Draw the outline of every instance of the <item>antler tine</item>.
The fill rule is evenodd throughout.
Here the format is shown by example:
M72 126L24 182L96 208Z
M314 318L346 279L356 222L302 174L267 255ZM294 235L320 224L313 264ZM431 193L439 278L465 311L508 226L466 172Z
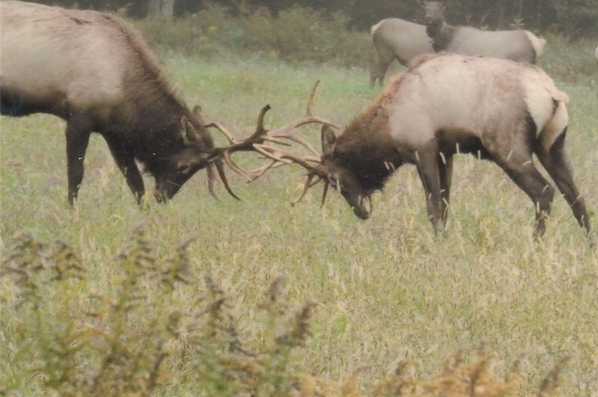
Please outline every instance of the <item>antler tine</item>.
M293 133L292 130L303 125L314 123L318 123L331 126L331 127L338 128L337 125L324 119L318 117L310 116L303 118L299 119L292 123L280 129L275 130L270 132L267 136L266 140L272 142L277 143L273 138L285 138L295 142L305 147L316 156L320 156L320 153L308 142L304 139Z
M258 116L258 120L255 133L254 132L254 136L260 134L264 134L262 133L267 132L264 127L264 119L265 115L271 108L269 104L266 104L261 110Z
M231 144L235 143L234 142L234 139L230 133L222 126L219 124L215 122L212 122L204 126L206 128L214 127L215 128L222 132Z
M224 150L223 157L228 166L235 172L243 177L248 181L246 182L252 182L253 179L247 174L239 167L236 164L232 159L231 154L230 152Z
M218 179L215 172L215 167L214 163L210 163L207 168L208 182L208 188L211 195L218 201L220 201L220 200L217 196L214 190L214 181L218 181Z
M298 198L297 198L291 202L291 206L293 206L299 202L305 195L309 189L309 188L313 186L312 182L313 178L317 175L309 173L306 181L303 186L301 193ZM318 181L313 184L320 182L319 181L319 179Z
M291 164L296 163L302 166L307 169L311 172L318 174L317 167L309 162L319 163L320 159L316 157L310 157L302 156L287 152L271 146L259 145L255 145L255 150L267 157L271 159L279 162Z
M227 131L224 127L214 122L206 125L205 127L214 127L221 131L229 141L230 145L225 147L219 147L214 149L212 154L213 158L229 155L227 163L233 161L229 159L231 154L237 151L249 151L253 150L253 145L256 144L263 143L266 135L268 131L264 127L264 119L265 115L270 108L270 105L266 105L261 110L258 116L257 126L255 132L250 136L242 141L238 141L234 139L231 133ZM235 166L237 172L241 170Z
M317 90L320 80L317 80L312 89L309 97L306 111L306 115L312 116L313 104L315 98L315 94Z
M252 176L252 181L254 181L265 174L267 171L273 168L277 168L288 164L287 162L283 162L276 160L272 159L269 157L271 161L270 163L263 166L255 169L250 172L254 173L256 174Z
M325 184L324 185L322 198L320 208L321 208L324 206L328 190L329 186L329 184L328 180L325 180ZM324 180L323 178L322 180Z
M215 164L216 168L224 186L226 190L230 195L236 199L241 201L241 199L237 196L234 193L230 187L226 176L222 162L217 160L212 164Z
M320 156L316 149L308 142L304 139L298 136L292 132L294 129L307 124L317 123L330 126L335 128L339 128L335 123L313 115L313 104L315 99L315 95L320 81L318 80L314 85L309 96L305 115L302 117L279 129L271 131L266 135L265 140L274 142L275 143L280 143L273 140L272 138L284 138L295 142L305 147L316 156Z

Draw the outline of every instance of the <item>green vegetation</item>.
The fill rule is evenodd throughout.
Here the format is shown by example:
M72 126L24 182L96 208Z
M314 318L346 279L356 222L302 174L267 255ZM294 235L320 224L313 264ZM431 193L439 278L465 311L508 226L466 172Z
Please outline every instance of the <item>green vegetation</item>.
M212 57L216 55L226 57L232 52L246 56L258 56L269 59L295 63L316 62L320 64L332 64L346 67L357 66L367 66L371 58L376 54L368 34L346 30L347 17L340 13L331 15L303 8L295 7L281 12L277 18L272 18L264 8L251 12L247 10L237 17L230 16L226 8L215 6L205 10L199 11L195 16L173 20L166 18L136 21L136 24L152 44L186 54Z
M545 238L536 243L532 240L533 208L529 200L497 166L465 156L457 157L448 235L436 238L426 218L423 191L414 167L399 170L383 193L375 195L372 220L357 221L340 195L331 192L325 206L319 209L320 193L317 186L298 205L290 206L305 178L299 167L278 168L250 185L230 173L234 190L245 200L237 203L220 188L220 203L209 195L204 171L187 183L170 204L158 205L149 199L150 210L139 210L100 136L92 137L86 160L86 173L76 210L67 209L64 122L51 116L39 115L21 119L2 118L0 180L1 194L2 276L0 280L1 389L7 396L243 396L360 396L469 396L595 396L598 392L598 327L597 313L598 254L576 224L563 198L556 198ZM273 57L268 46L242 51L243 44L223 43L218 35L202 37L214 26L224 32L215 18L202 25L193 45L171 48L177 41L151 33L152 26L141 26L154 44L161 39L159 52L169 76L190 106L200 104L208 117L223 124L238 137L252 133L259 109L268 102L272 107L266 118L267 127L278 127L303 113L309 90L316 80L321 81L314 112L343 125L373 100L378 91L368 89L367 48L356 52L357 61L343 61L344 46L326 61L308 57L309 48L298 47L297 62L282 62L282 51ZM598 69L591 58L592 44L548 37L547 53L540 63L571 98L568 145L578 185L593 216L598 204L598 112ZM238 163L247 170L262 164L255 155L237 154ZM319 135L316 127L300 131L318 147ZM181 20L172 29L190 29L194 24ZM369 41L364 32L358 43Z

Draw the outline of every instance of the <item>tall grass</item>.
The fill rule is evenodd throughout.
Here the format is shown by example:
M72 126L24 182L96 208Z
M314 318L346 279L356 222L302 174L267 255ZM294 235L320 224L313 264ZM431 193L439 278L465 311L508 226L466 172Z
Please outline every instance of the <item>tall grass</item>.
M178 20L160 19L139 21L136 24L154 45L184 53L209 57L221 56L226 57L233 53L267 58L296 64L310 62L338 65L346 67L368 65L375 52L371 45L369 34L347 30L348 17L341 13L328 14L300 7L294 7L281 11L277 18L273 18L266 8L259 8L253 11L246 10L237 17L229 15L226 8L217 5L192 16Z
M533 209L527 197L494 165L465 156L456 159L448 235L436 238L426 218L422 186L413 167L399 170L383 193L375 195L372 220L357 221L340 195L331 194L325 206L319 209L320 193L315 187L299 205L289 206L304 180L304 171L295 167L279 168L250 185L233 176L233 188L244 200L238 203L220 189L221 203L209 196L204 172L187 183L171 203L139 209L100 137L92 137L86 159L86 172L76 210L67 207L63 122L51 116L39 115L21 119L1 118L1 229L3 258L0 296L1 388L8 396L93 395L93 385L104 395L306 395L430 395L528 395L597 396L598 388L598 322L597 317L598 255L583 235L564 199L556 197L545 237L539 242L532 241ZM378 94L369 88L366 66L350 67L312 62L286 63L268 55L247 57L227 47L216 56L182 54L161 48L165 69L190 106L200 104L208 117L223 124L238 137L253 132L259 109L268 102L273 106L265 121L270 128L282 125L303 113L309 90L316 80L321 80L314 112L345 125ZM587 43L576 44L559 56L560 46L549 46L545 57L559 88L568 93L571 121L566 140L577 180L596 224L598 120L597 72L582 66ZM273 283L283 288L275 305L265 306L265 293ZM237 154L239 165L248 169L261 163L254 155ZM318 129L308 128L300 132L318 146ZM285 345L280 335L300 335L295 344Z

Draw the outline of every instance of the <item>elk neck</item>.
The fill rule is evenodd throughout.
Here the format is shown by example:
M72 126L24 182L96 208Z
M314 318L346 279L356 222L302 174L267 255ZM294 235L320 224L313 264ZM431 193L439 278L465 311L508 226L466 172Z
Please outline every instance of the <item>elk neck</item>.
M439 20L431 23L427 23L426 30L427 35L431 38L433 48L435 52L438 52L446 49L447 47L452 41L457 29L455 26L449 25L443 20Z
M390 134L388 113L384 106L377 101L372 107L354 119L337 139L335 150L335 154L353 173L359 180L366 191L371 192L382 189L391 174L404 163L393 143Z

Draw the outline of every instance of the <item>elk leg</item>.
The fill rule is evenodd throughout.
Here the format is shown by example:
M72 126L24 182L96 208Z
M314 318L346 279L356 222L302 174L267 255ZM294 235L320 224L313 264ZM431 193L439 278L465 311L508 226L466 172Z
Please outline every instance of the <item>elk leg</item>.
M433 226L435 234L437 233L438 223L443 219L441 201L442 203L439 169L438 161L439 157L438 153L435 149L436 145L434 142L434 149L427 149L416 152L417 160L416 166L425 191L428 216Z
M125 178L128 186L133 193L138 204L141 204L145 191L143 179L139 170L135 162L134 157L131 153L116 142L115 140L105 136L106 141L116 164Z
M448 211L450 198L450 190L452 177L453 161L453 155L445 155L441 153L438 160L439 176L440 185L441 209L441 216L443 227L445 227L448 215Z
M585 205L585 201L574 184L572 168L565 152L564 145L566 132L566 128L565 130L554 143L547 153L544 148L539 148L536 153L541 163L547 171L570 206L580 226L584 227L589 235L591 230L590 219Z
M541 237L545 231L545 222L548 217L550 212L550 208L554 195L555 189L538 171L535 167L531 158L531 154L527 159L515 158L513 154L510 159L504 162L500 162L495 160L513 181L519 187L528 195L534 204L536 215L536 221L534 237Z
M78 191L82 182L84 173L84 161L86 150L88 146L89 140L92 130L92 125L89 119L82 116L74 116L69 119L67 123L66 132L67 171L68 181L68 200L71 207L73 207L78 195Z
M379 85L382 86L386 72L395 57L394 52L384 48L380 49L379 47L378 51L379 57L379 61L377 65L371 70L370 77L370 87L374 86L377 80L379 81Z
M483 136L482 143L488 154L490 159L502 168L518 187L525 192L534 204L536 221L535 225L534 238L540 237L545 233L546 221L549 215L555 189L537 170L532 159L532 152L537 146L536 136L537 132L535 123L530 119L524 122L511 118L504 118L499 120L495 133L489 133Z

